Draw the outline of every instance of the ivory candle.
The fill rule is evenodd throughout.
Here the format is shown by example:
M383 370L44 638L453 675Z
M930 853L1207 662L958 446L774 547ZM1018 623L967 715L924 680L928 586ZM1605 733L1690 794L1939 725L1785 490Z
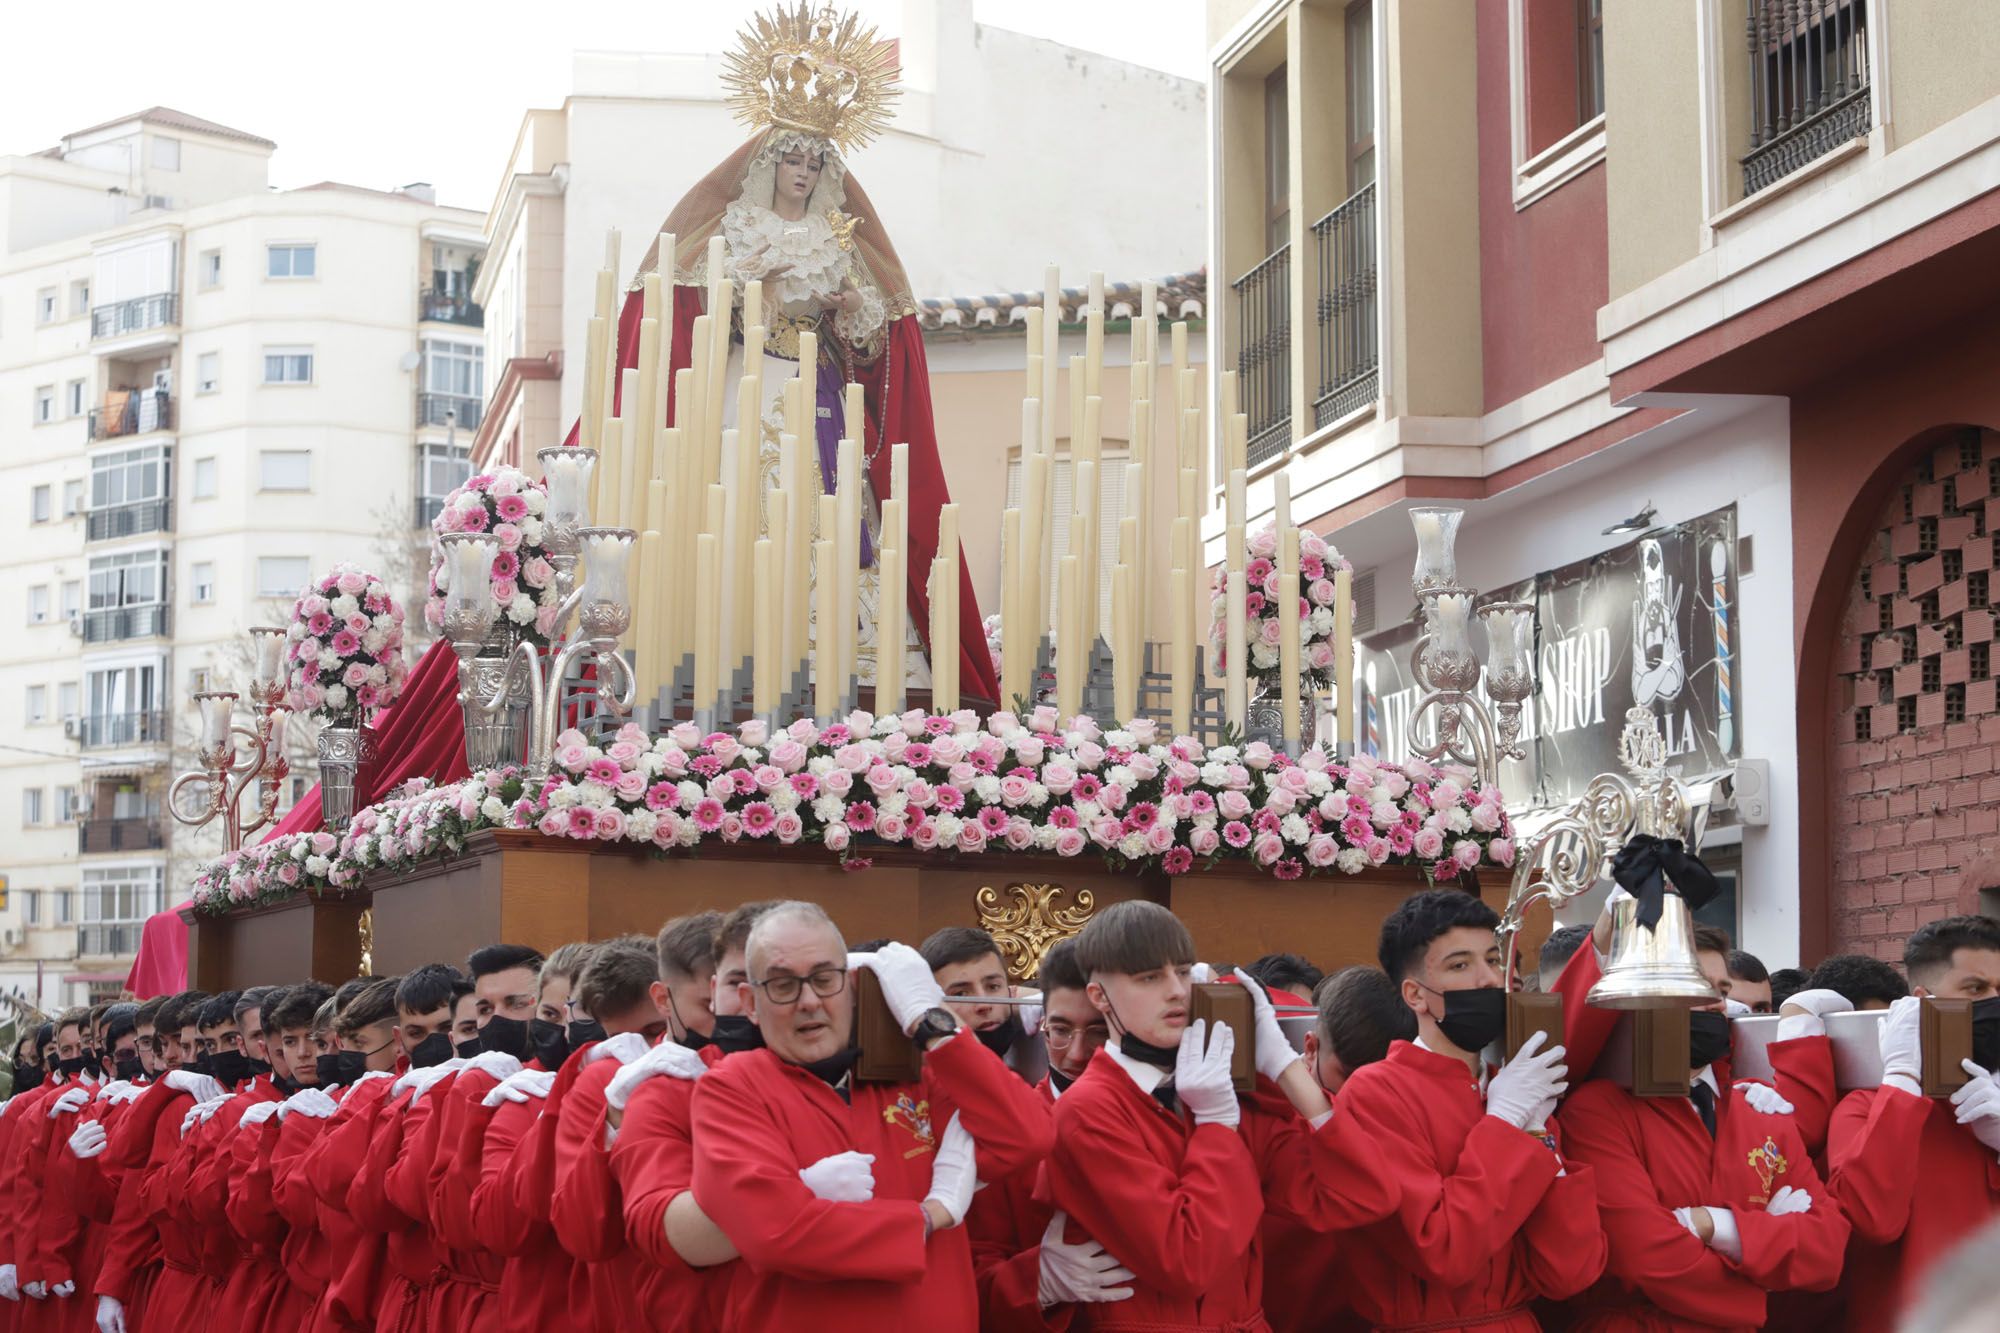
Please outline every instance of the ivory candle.
M614 275L614 280L620 269L621 235L619 228L607 228L605 244L605 269Z
M1060 624L1057 636L1057 682L1058 712L1065 723L1080 712L1085 672L1089 656L1084 647L1080 600L1081 590L1078 557L1068 553L1060 562L1057 599Z
M615 526L636 527L644 497L643 472L651 457L652 437L645 418L637 414L641 396L639 384L642 375L640 369L632 368L621 371L621 416L623 423L620 436L618 522Z
M616 304L614 270L607 268L598 272L597 313L606 323L604 352L598 364L598 378L593 387L595 408L601 420L612 415L614 410L612 401L620 365L619 312Z
M764 308L765 282L761 279L745 282L743 289L743 314L742 325L746 331L764 325ZM753 341L746 337L746 368L761 359L760 354L763 343L761 338Z
M602 446L597 468L596 500L592 510L593 521L604 526L619 526L622 512L622 420L614 416L600 423Z
M1247 553L1245 543L1247 483L1243 469L1234 469L1229 473L1226 494L1226 525L1230 536L1226 554L1227 568L1232 571L1244 570Z
M640 705L650 704L657 696L661 680L660 661L655 646L659 611L653 591L656 587L661 536L657 529L647 528L639 536L640 596L634 599L632 635L635 643L634 672L637 682L637 700Z
M1232 569L1227 574L1226 592L1225 715L1231 728L1240 732L1245 725L1247 708L1246 575L1242 569Z
M1102 394L1102 380L1104 331L1104 313L1100 297L1094 300L1086 316L1085 392L1087 396Z
M1023 588L1022 618L1028 642L1021 646L1029 654L1030 670L1041 638L1049 628L1048 560L1049 530L1045 493L1051 460L1047 454L1026 452L1024 448L1022 498L1023 502L1022 545L1020 552L1020 576ZM1023 436L1032 430L1039 434L1039 424L1028 419L1036 414L1024 410Z
M599 425L594 387L598 382L605 341L605 320L594 315L586 321L585 359L583 373L583 386L579 410L579 442L584 448L600 448Z
M799 335L799 377L801 381L801 402L803 424L800 431L803 437L813 435L816 416L818 342L816 333L802 330Z
M862 442L868 438L864 387L858 382L850 382L843 389L843 436Z
M719 538L713 534L702 533L696 539L695 585L696 631L694 686L694 707L698 710L713 709L719 701L718 672L720 657L717 641L719 626L717 619L720 595Z
M1281 521L1277 564L1280 638L1281 703L1283 710L1283 735L1288 753L1297 754L1300 744L1300 664L1299 529Z
M862 446L858 437L840 440L838 455L838 467L836 555L840 573L838 608L840 616L841 657L845 674L854 674L858 657L858 590L860 555L861 462Z
M695 483L702 488L717 478L709 472L708 443L712 411L709 399L710 376L708 368L712 347L712 317L703 313L694 319L691 335L691 364L688 370L690 382L679 395L686 408L683 429L693 453Z
M831 626L836 617L834 603L837 580L833 567L834 545L831 540L823 538L814 543L815 577L815 598L819 629L819 642L813 664L815 717L824 723L836 715L839 684L836 680L838 665L826 648Z
M905 502L898 512L902 515L899 526L894 530L894 544L908 551L907 507L911 497L909 487L909 468L910 446L906 443L896 443L891 446L890 485L890 497Z
M790 492L781 485L766 493L766 529L773 544L772 562L774 583L772 591L772 647L775 687L781 696L787 688L791 661L791 590L787 585L791 556Z
M1022 537L1022 514L1018 508L1010 507L1003 511L1001 537L1001 631L1002 659L1000 672L1001 706L1010 708L1014 699L1026 693L1017 683L1021 650L1025 635L1021 622L1022 580L1020 576L1020 549Z
M1029 399L1039 398L1042 392L1043 312L1039 309L1031 307L1026 311L1024 340L1026 375L1024 398Z
M1285 472L1281 471L1273 475L1273 520L1276 531L1281 535L1285 529L1292 527L1292 512L1289 477Z
M1194 655L1195 651L1190 572L1184 566L1176 565L1170 573L1169 588L1173 634L1171 645L1171 673L1172 677L1170 707L1171 728L1175 736L1188 735L1191 727L1194 686Z
M627 398L622 413L637 426L632 438L638 463L638 481L648 480L655 436L659 425L658 400L660 389L659 345L661 334L660 321L656 318L642 318L639 326L638 349L638 382L636 398ZM657 304L659 286L658 275L654 274L645 279L647 297Z
M1145 627L1148 611L1147 600L1150 534L1149 518L1151 507L1147 490L1147 467L1142 463L1129 460L1125 467L1125 516L1120 519L1121 546L1129 546L1122 558L1133 566L1133 607L1135 628L1140 645L1146 641ZM1130 536L1126 535L1126 524L1131 524Z
M773 544L767 537L754 543L752 562L752 673L753 711L760 716L769 716L776 709L777 695L773 685L777 675L776 650L772 638L773 623L770 611L774 591Z
M1060 274L1058 266L1051 264L1046 268L1042 308L1043 314L1041 351L1043 381L1039 396L1044 405L1040 452L1053 455L1056 420L1054 414L1059 368L1059 342L1062 313Z
M877 662L874 711L879 717L899 714L905 707L907 612L908 587L905 550L895 547L884 547L879 556L880 588L877 622Z
M1111 599L1113 635L1112 652L1114 707L1114 719L1121 725L1131 720L1137 713L1139 658L1130 636L1129 627L1133 609L1133 570L1130 565L1121 563L1112 570Z
M959 707L959 603L958 599L960 558L959 507L955 502L939 507L938 561L941 568L940 586L933 595L933 637L931 646L934 704L936 712L953 712ZM942 636L938 634L941 602ZM944 669L940 674L940 658Z
M1096 463L1086 460L1074 464L1077 505L1071 524L1071 552L1082 558L1079 570L1080 624L1087 645L1095 642L1096 635L1096 617L1093 613L1099 593L1098 569L1101 561L1101 547L1097 524L1099 493Z
M840 599L840 581L837 567L830 563L821 570L821 576L831 580L822 605L816 589L815 610L817 617L814 645L816 662L824 665L827 674L834 683L837 697L844 681L846 664L840 657L844 639L839 626ZM822 492L816 499L816 524L818 539L827 541L832 549L830 560L839 556L838 528L838 500L835 495Z
M1355 738L1356 700L1354 690L1352 572L1342 567L1334 572L1335 598L1334 662L1338 712L1336 742L1351 747Z

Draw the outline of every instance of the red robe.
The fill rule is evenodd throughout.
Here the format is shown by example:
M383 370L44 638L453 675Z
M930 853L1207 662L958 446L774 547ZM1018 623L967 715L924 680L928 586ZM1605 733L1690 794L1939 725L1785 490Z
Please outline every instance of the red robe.
M253 1103L281 1100L265 1078L259 1077L222 1105L198 1131L200 1162L191 1176L183 1206L204 1238L205 1268L220 1289L208 1316L237 1327L250 1327L252 1307L268 1304L271 1292L283 1281L273 1249L247 1246L229 1224L227 1205L241 1117Z
M742 1266L734 1261L697 1270L687 1265L667 1241L664 1215L674 1199L694 1185L692 1106L697 1081L662 1076L644 1080L630 1095L616 1143L609 1153L609 1166L622 1204L624 1241L641 1263L642 1327L657 1333L700 1333L721 1327L732 1282ZM700 1052L711 1069L723 1059L712 1045Z
M182 1157L181 1123L195 1102L190 1094L160 1082L127 1107L106 1153L126 1170L125 1187L134 1204L133 1224L151 1230L161 1266L143 1300L148 1329L168 1332L199 1327L206 1284L200 1272L198 1239L170 1215L170 1174ZM109 1245L97 1290L124 1300L129 1291L135 1247L127 1235Z
M1720 1079L1716 1136L1711 1139L1690 1099L1639 1097L1608 1080L1588 1081L1570 1093L1559 1115L1570 1160L1588 1162L1596 1172L1601 1216L1610 1247L1607 1277L1584 1300L1590 1311L1576 1326L1590 1330L1755 1329L1766 1323L1767 1292L1830 1289L1839 1278L1849 1225L1823 1187L1791 1116L1760 1114ZM1743 1260L1733 1263L1696 1237L1674 1218L1674 1208L1713 1205L1731 1209L1741 1238ZM1813 1197L1808 1212L1773 1217L1764 1208L1776 1190L1788 1185Z
M1892 1087L1851 1091L1838 1103L1829 1128L1829 1188L1853 1224L1855 1241L1849 1260L1848 1329L1890 1329L1932 1266L1979 1230L2000 1217L2000 1158L1956 1121L1951 1101L1917 1096Z
M372 1137L376 1114L391 1088L392 1078L377 1076L345 1088L338 1108L313 1144L301 1168L316 1198L317 1226L330 1257L328 1283L308 1327L322 1333L345 1329L375 1328L380 1294L388 1285L382 1234L364 1227L349 1212L350 1188L376 1147Z
M485 1138L494 1112L482 1103L498 1082L476 1066L460 1073L446 1089L433 1090L442 1095L436 1110L437 1139L427 1180L429 1216L442 1256L437 1303L458 1309L464 1327L484 1327L486 1322L501 1320L500 1294L504 1270L503 1257L487 1248L473 1222L471 1200L480 1180Z
M68 1167L77 1160L68 1152L67 1141L96 1105L93 1085L81 1084L92 1091L93 1099L77 1109L52 1116L45 1109L21 1128L31 1131L25 1170L35 1175L41 1186L41 1203L34 1235L32 1269L36 1278L51 1287L70 1282L77 1288L68 1298L51 1295L34 1312L29 1328L50 1333L91 1333L95 1326L95 1301L89 1280L102 1260L103 1230L90 1225L75 1193L75 1184Z
M116 1194L102 1258L92 1286L96 1294L113 1296L124 1308L129 1328L146 1328L151 1295L163 1269L158 1232L144 1203L145 1160L151 1144L136 1126L149 1115L137 1108L154 1094L148 1092L136 1102L118 1107L118 1115L111 1123L107 1151L98 1158L99 1171L115 1181ZM178 1132L178 1117L170 1128Z
M1051 1205L1034 1197L1042 1170L1038 1165L989 1184L976 1195L965 1223L972 1245L974 1269L980 1297L981 1327L989 1333L1033 1333L1066 1325L1066 1312L1054 1311L1049 1319L1040 1305L1040 1251L1042 1239L1055 1210ZM1035 1088L1052 1109L1058 1099L1046 1075Z
M34 1164L35 1146L41 1135L49 1102L69 1086L46 1082L7 1103L5 1118L0 1118L6 1136L0 1150L0 1196L8 1199L8 1207L0 1210L6 1219L0 1223L0 1261L16 1265L18 1283L23 1287L41 1278L36 1269L43 1181L39 1166Z
M587 1047L571 1054L544 1100L504 1101L495 1109L478 1108L488 1117L480 1154L479 1177L469 1203L471 1226L489 1252L504 1258L499 1307L504 1333L530 1333L575 1322L574 1296L583 1280L576 1264L557 1240L550 1223L550 1198L553 1188L553 1139L561 1102L582 1067L581 1054Z
M1539 1140L1487 1114L1480 1091L1463 1062L1396 1040L1383 1060L1358 1069L1342 1088L1335 1104L1371 1139L1381 1164L1399 1184L1400 1203L1394 1216L1356 1233L1348 1268L1354 1279L1349 1295L1356 1310L1379 1325L1472 1330L1534 1330L1540 1325L1528 1307L1537 1298L1564 1300L1589 1287L1602 1273L1606 1256L1592 1171L1582 1163L1565 1164Z
M285 1326L294 1329L308 1328L324 1297L332 1275L333 1249L321 1227L320 1204L307 1170L313 1149L329 1126L329 1120L293 1113L280 1123L270 1157L273 1204L285 1222L285 1235L281 1251L281 1265L291 1285L288 1305L297 1317Z
M978 1325L977 1294L966 1231L959 1225L926 1237L922 1200L929 1191L935 1145L955 1110L976 1144L980 1170L998 1180L1046 1156L1053 1138L1048 1111L1036 1093L979 1043L960 1034L928 1051L920 1084L851 1086L849 1103L821 1079L762 1050L737 1053L697 1082L694 1101L696 1195L702 1207L737 1247L746 1269L731 1289L727 1327L759 1331L810 1326L832 1333L901 1329L971 1333ZM863 1204L821 1201L799 1180L799 1170L828 1156L849 1150L873 1153L874 1197Z

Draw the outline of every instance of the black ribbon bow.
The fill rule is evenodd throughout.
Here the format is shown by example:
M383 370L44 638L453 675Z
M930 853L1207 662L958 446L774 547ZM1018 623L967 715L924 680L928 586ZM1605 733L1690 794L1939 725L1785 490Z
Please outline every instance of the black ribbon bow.
M1613 878L1638 900L1637 923L1649 931L1655 928L1662 914L1664 897L1668 880L1693 911L1713 899L1721 889L1715 877L1697 856L1687 851L1682 841L1639 834L1629 839L1614 859L1611 869Z

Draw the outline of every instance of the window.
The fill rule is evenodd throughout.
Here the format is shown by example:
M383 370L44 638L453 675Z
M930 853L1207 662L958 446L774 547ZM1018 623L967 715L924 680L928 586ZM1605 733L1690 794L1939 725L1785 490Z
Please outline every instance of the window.
M82 609L82 584L80 580L68 580L60 585L59 607L61 616L66 620L72 620L80 616Z
M1267 253L1273 253L1287 242L1290 205L1287 70L1282 64L1268 76L1265 83L1265 175L1266 187Z
M163 881L164 869L158 865L100 869L86 868L83 872L81 921L86 924L115 923L142 923L149 917L165 909Z
M201 252L198 259L198 281L202 288L213 288L219 286L222 280L222 263L221 252L218 248Z
M257 565L258 595L265 597L297 597L310 579L310 562L308 557L278 556L259 556Z
M483 400L483 344L440 340L426 340L423 345L425 358L425 388L427 392Z
M305 451L260 450L260 488L267 491L305 491L310 489L310 453Z
M162 705L155 685L164 675L155 663L141 664L95 670L87 672L88 717L104 720L105 739L136 740L140 735L138 717L156 711ZM132 734L119 733L118 727L126 727Z
M23 789L22 820L23 826L39 826L45 821L45 791L38 787L29 787Z
M56 925L69 925L73 922L72 895L71 891L65 890L57 890L54 894L56 906Z
M1869 133L1872 124L1869 25L1873 16L1865 0L1827 0L1807 7L1792 0L1748 0L1750 146L1742 161L1746 197L1829 152Z
M154 136L151 141L150 161L153 168L165 171L176 171L180 170L181 154L181 141L176 138L164 136Z
M427 443L420 446L418 458L419 526L427 526L441 510L447 496L470 477L469 450L466 446L449 446L443 443Z
M1361 0L1346 11L1345 44L1347 80L1348 191L1350 195L1373 183L1375 175L1373 20L1373 0Z
M194 500L211 499L217 497L219 486L219 464L215 456L195 460L193 472L192 491Z
M90 311L90 285L88 280L78 279L70 284L71 297L70 306L70 315L78 317L88 315Z
M1577 0L1578 46L1578 124L1583 124L1603 114L1605 109L1604 90L1603 0Z
M31 491L31 523L45 523L51 520L52 512L52 488L45 484L33 487Z
M67 415L72 418L84 415L86 408L85 381L80 379L68 381L65 397Z
M197 358L197 392L203 394L215 393L219 386L219 352L203 352Z
M48 721L48 694L46 685L34 684L26 687L25 698L25 719L30 724L39 724Z
M91 488L91 509L97 511L122 505L160 501L167 496L171 453L165 446L153 445L98 455L92 461Z
M34 419L36 424L45 424L55 420L56 398L56 390L54 385L38 386L35 392L35 415Z
M267 276L273 278L307 278L315 276L316 266L316 246L312 244L282 244L267 246Z
M19 895L22 901L23 923L31 926L40 924L40 890L23 890Z
M75 681L59 682L57 711L59 716L66 721L80 716L80 683Z
M62 823L70 823L75 821L78 815L78 789L74 786L65 784L54 787L54 803L55 819Z
M54 322L58 316L58 288L51 287L40 290L37 294L36 305L36 319L38 324L46 324Z
M94 557L89 564L89 609L94 611L124 607L160 604L165 601L166 575L166 554L163 550L123 552L115 555Z
M68 479L63 482L62 497L62 515L67 518L81 514L84 509L84 481L80 479Z
M313 351L307 347L266 347L264 353L264 384L310 384L313 378Z
M215 566L213 561L199 561L192 564L190 574L190 598L194 604L204 604L212 602L215 597Z
M42 624L48 621L50 602L49 589L48 585L33 585L27 589L28 624Z

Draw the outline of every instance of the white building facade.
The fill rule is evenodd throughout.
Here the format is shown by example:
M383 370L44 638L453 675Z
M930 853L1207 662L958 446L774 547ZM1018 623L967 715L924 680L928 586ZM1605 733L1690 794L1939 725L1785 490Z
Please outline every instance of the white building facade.
M191 766L190 691L244 685L247 626L277 621L308 577L342 558L371 564L413 595L421 526L459 480L485 395L482 317L469 295L483 248L481 214L434 205L427 186L384 192L327 183L273 194L266 183L270 141L161 107L69 136L56 150L0 160L0 497L16 539L0 560L0 622L20 626L0 648L0 872L8 881L0 919L0 990L46 1009L118 991L146 917L182 899L189 866L218 850L214 832L181 829L165 809L171 776ZM292 800L310 777L295 723Z

